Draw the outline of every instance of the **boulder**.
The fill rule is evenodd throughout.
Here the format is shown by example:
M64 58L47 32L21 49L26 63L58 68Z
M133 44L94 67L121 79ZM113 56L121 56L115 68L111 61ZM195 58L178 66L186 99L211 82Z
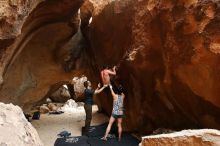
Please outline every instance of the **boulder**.
M54 102L58 102L65 103L69 98L70 100L70 95L68 89L62 86L63 87L61 87L50 96L50 99Z
M25 117L21 108L12 104L8 104L0 103L0 145L3 146L43 146L38 134L34 127L29 123Z
M79 112L84 110L84 106L83 108L84 103L80 102L76 102L72 99L69 99L61 108L62 111L67 112Z
M219 65L220 61L220 38L220 16L220 1L212 0L180 0L176 1L168 0L116 0L105 4L100 1L90 0L95 9L92 15L92 21L84 32L90 42L91 46L89 50L94 54L95 61L94 70L96 74L93 78L100 80L98 75L100 68L104 65L112 66L117 64L117 76L113 80L116 84L120 84L126 89L125 110L126 118L124 124L130 130L140 131L144 134L150 133L156 129L162 127L176 130L181 129L204 128L209 128L220 129L220 81L220 69ZM99 106L102 110L110 115L112 111L112 101L111 94L107 92L107 96L102 94L97 98ZM95 10L97 5L100 5L98 11Z
M43 105L41 106L40 107L40 113L43 113L44 114L49 112L50 110L47 106Z
M178 132L168 134L164 134L151 136L147 136L142 138L142 141L139 146L181 146L219 146L220 144L220 132L219 130L207 129L202 129L198 130L185 130Z
M49 103L48 106L49 110L52 111L57 111L58 107L53 103Z
M77 101L82 101L84 97L84 93L83 95L85 87L84 86L84 82L88 80L89 79L85 76L80 76L82 77L75 77L72 79L72 83L74 87L74 89L76 96Z

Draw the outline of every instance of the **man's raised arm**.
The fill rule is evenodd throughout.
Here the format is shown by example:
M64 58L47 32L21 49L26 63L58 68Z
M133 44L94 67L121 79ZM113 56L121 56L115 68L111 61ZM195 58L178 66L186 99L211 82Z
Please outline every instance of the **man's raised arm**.
M112 75L116 75L116 66L114 66L112 70L114 71L108 70L108 73Z

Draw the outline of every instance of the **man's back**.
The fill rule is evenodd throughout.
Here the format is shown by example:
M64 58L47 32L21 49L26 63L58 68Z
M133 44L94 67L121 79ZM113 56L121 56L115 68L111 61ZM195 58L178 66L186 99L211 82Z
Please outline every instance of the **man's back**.
M93 100L94 90L90 89L85 89L84 92L85 99L84 100L85 104L89 104L92 105L93 104Z
M101 71L101 75L102 81L104 85L109 85L110 83L110 75L116 75L116 66L114 66L112 70L111 70L107 68L105 68L105 69Z
M108 69L103 69L105 70L101 71L101 76L103 84L105 85L108 84L106 85L110 84L110 78L109 74Z

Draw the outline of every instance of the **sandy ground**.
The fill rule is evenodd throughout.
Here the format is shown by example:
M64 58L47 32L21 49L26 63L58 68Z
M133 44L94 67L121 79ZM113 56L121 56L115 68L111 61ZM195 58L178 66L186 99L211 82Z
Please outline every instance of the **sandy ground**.
M57 134L64 130L65 130L72 133L70 134L73 136L80 136L81 134L81 127L85 126L84 125L85 113L83 109L82 107L81 109L73 112L66 112L63 114L57 115L41 114L41 116L40 120L35 120L31 122L36 129L41 139L45 146L53 146L57 138ZM93 114L92 125L98 125L108 121L108 117L102 114L97 112L98 110L97 106L93 106Z

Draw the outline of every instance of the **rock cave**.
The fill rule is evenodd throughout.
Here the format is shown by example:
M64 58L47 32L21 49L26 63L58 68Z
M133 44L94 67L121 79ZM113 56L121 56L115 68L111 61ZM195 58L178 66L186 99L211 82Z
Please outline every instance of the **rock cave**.
M203 139L191 139L184 145L220 145L220 97L220 82L220 67L218 63L220 63L220 0L215 0L1 0L0 5L0 100L3 109L11 103L21 108L25 114L30 112L33 107L45 103L46 99L65 84L69 94L67 99L61 102L65 103L68 99L79 97L77 101L82 102L82 96L74 90L73 78L85 76L91 81L94 88L100 81L100 72L103 65L117 66L117 74L113 79L117 84L121 84L125 89L125 117L122 128L126 131L138 134L142 139L141 146L150 145L183 145L185 141L180 138L173 141L168 138L149 136L156 130L162 128L177 131L192 129L215 129L214 133L203 131L194 135L208 136L215 135L212 141L205 143ZM99 111L110 117L112 110L112 99L110 93L104 92L94 97ZM5 140L0 138L0 143ZM185 134L190 137L187 132Z

